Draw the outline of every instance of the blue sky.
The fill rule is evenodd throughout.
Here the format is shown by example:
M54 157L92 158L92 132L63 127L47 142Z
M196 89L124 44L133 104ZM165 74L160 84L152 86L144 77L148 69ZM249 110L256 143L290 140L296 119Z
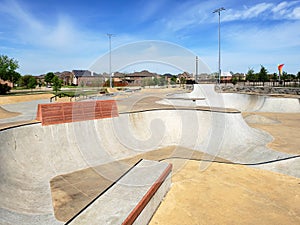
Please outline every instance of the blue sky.
M21 74L29 74L38 75L43 73L77 69L89 69L107 53L109 48L107 33L116 34L112 39L113 60L117 49L128 44L132 47L132 43L152 40L172 43L180 48L186 49L196 55L214 72L218 70L218 15L211 12L221 6L227 9L221 13L221 27L222 71L245 72L251 67L258 72L262 63L270 73L277 72L277 64L285 63L284 71L296 74L300 69L300 0L293 1L221 0L154 0L150 1L138 0L119 1L87 0L83 1L69 0L45 0L41 1L29 0L0 0L0 54L5 54L18 60ZM173 72L164 68L156 72ZM130 54L140 54L140 51L131 51ZM156 70L152 67L147 68L147 62L144 69ZM155 68L159 68L158 63ZM118 66L114 66L113 70Z

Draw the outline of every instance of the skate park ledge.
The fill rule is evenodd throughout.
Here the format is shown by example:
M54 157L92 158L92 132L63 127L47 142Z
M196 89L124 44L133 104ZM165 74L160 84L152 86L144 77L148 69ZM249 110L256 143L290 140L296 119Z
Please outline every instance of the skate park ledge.
M95 101L70 102L64 103L57 103L39 104L38 107L36 120L40 121L43 126L57 124L75 122L98 119L117 117L118 113L117 105L115 100L99 100Z
M115 100L98 100L94 101L70 102L61 103L57 103L39 104L37 112L36 120L41 122L43 126L50 125L83 121L88 120L102 119L107 118L118 117L119 115L118 108ZM211 107L199 106L192 107L176 106L161 105L157 108L155 107L151 107L147 109L137 110L132 109L128 112L121 112L124 113L133 113L149 111L160 110L193 110L210 111L224 113L240 113L240 111L234 109L226 108ZM196 99L188 99L194 101Z
M134 224L144 225L148 224L154 213L170 188L171 180L172 164L165 162L160 162L141 159L122 176L103 192L98 196L76 215L65 224L75 225L78 224L121 224L125 225Z

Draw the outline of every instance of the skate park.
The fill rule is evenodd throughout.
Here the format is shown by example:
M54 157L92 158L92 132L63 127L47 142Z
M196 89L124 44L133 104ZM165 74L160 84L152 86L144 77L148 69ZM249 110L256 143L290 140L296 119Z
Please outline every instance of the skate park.
M41 122L35 120L36 110L31 116L33 121L29 124L2 129L0 134L1 146L1 224L64 224L75 216L74 224L98 224L92 208L98 210L96 214L102 216L96 206L101 207L101 197L90 204L99 194L107 189L112 192L110 186L126 184L129 190L142 186L151 186L153 182L142 184L131 183L125 175L140 159L151 160L154 164L146 160L142 177L154 170L156 164L166 170L168 163L173 164L172 175L166 174L165 181L158 202L148 215L148 220L154 213L161 217L167 212L159 208L164 206L163 202L156 211L157 207L170 188L176 188L171 183L187 166L203 175L217 164L249 171L260 171L278 179L287 179L287 184L292 185L294 192L286 194L295 198L292 203L299 201L297 193L300 173L299 148L282 151L272 149L269 145L275 138L268 132L249 126L255 119L270 126L280 124L281 115L289 114L296 120L292 123L299 123L300 104L298 98L285 98L265 96L220 93L214 92L214 85L195 85L191 92L174 93L170 94L166 90L158 94L148 91L137 92L116 100L115 114L106 118L68 122L43 126ZM289 223L299 221L299 208L296 203L287 215ZM106 207L116 217L121 218L122 212L114 211L116 207L123 209L120 195L118 202L111 201L112 208ZM8 111L13 109L13 105L4 105L1 107ZM278 120L266 117L268 112L277 116ZM76 222L76 217L85 217L85 222ZM39 100L35 104L47 102ZM119 223L112 220L108 224ZM186 218L179 213L181 219ZM101 214L109 215L108 211ZM191 179L191 185L196 182ZM73 214L64 217L69 212ZM285 187L278 185L280 189Z

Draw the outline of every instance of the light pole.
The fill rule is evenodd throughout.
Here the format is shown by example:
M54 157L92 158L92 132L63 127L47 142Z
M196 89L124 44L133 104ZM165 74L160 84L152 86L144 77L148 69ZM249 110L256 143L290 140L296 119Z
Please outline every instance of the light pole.
M198 59L199 61L198 56L196 56L196 71L195 80L197 84L198 78L197 80L198 76Z
M218 70L218 83L220 84L221 68L220 69L221 65L221 55L220 40L220 14L221 14L220 12L226 9L222 7L220 8L219 8L213 11L213 13L218 13L219 17L218 35L219 37L218 36L219 50L219 55Z
M115 35L108 33L107 32L107 36L109 37L109 68L110 82L110 88L112 88L112 78L111 63L111 37Z

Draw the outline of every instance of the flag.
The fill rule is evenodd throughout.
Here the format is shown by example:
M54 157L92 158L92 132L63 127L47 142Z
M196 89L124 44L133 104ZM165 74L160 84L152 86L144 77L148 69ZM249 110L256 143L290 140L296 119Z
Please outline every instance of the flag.
M281 64L279 65L278 66L279 76L282 75L282 69L284 65L285 64Z

